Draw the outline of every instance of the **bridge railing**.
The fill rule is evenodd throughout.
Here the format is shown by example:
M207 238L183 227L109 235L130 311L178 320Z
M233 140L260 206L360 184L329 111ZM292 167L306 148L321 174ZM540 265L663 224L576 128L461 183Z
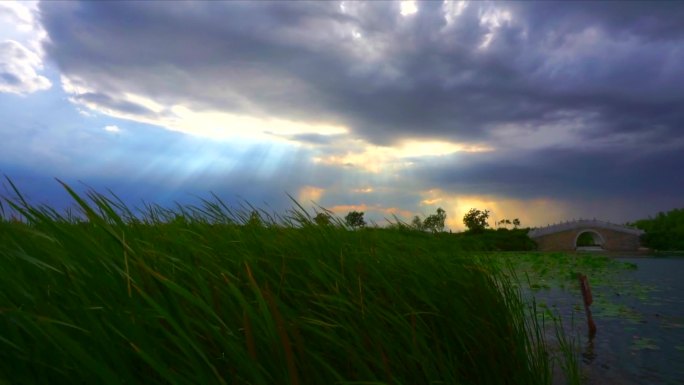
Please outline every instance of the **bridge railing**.
M564 231L587 227L588 228L600 228L623 232L641 236L644 232L643 230L594 219L580 219L546 226L541 228L536 228L529 231L528 234L532 238Z

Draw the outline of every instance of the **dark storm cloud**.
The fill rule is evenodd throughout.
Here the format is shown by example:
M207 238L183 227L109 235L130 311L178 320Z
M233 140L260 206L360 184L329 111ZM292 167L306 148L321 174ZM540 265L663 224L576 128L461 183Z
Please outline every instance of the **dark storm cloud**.
M671 110L684 96L684 77L680 76L684 63L682 18L684 6L674 3L489 3L471 2L448 26L442 2L421 2L419 13L405 18L399 15L397 2L346 2L344 12L338 2L175 3L169 6L155 2L89 2L68 5L46 2L41 4L43 23L51 38L46 50L67 75L76 75L98 87L134 91L162 102L183 102L194 107L211 107L232 112L280 116L295 119L327 118L348 124L354 132L375 142L387 142L401 136L426 136L459 139L484 139L501 123L539 124L557 120L553 113L560 110L599 114L594 135L609 135L616 131L635 129L628 123L616 124L616 117L639 128L644 122L665 125L675 136L683 115ZM490 26L481 16L509 10L510 20L499 17L497 27ZM488 47L479 49L489 32L494 34Z
M629 35L642 39L655 40L676 40L684 37L684 26L680 21L684 16L684 8L676 2L660 2L656 4L646 1L627 1L620 4L612 4L604 1L586 2L569 1L569 2L554 1L550 2L539 2L531 6L519 3L510 4L516 11L528 18L537 21L530 27L541 29L578 30L594 26L599 26L613 34ZM563 15L561 19L548 17L548 15Z
M130 2L41 3L41 19L50 38L45 50L65 75L76 77L101 93L133 92L164 103L305 121L329 121L348 125L353 134L382 145L407 137L484 142L502 151L516 146L500 135L504 127L527 127L519 140L533 143L572 127L569 142L499 153L472 156L471 168L458 165L426 167L421 177L435 183L451 183L480 192L500 191L520 196L585 194L605 197L616 189L641 193L651 188L667 191L684 186L676 170L684 169L684 75L684 4L677 2L471 2L459 13L447 11L441 2L418 2L419 13L402 18L398 3L384 2L302 2L196 2L188 3ZM321 144L328 139L311 135L294 139ZM647 150L665 144L671 145L658 154ZM670 180L669 186L657 181Z
M656 151L645 154L621 151L591 151L560 149L548 149L520 154L512 154L503 162L501 158L491 159L486 153L461 166L455 161L420 165L411 177L426 185L439 185L448 190L475 194L485 192L492 194L523 199L552 197L565 200L580 199L606 201L619 197L630 200L636 205L643 204L642 198L682 203L681 191L684 191L684 174L682 170L683 163L680 149Z

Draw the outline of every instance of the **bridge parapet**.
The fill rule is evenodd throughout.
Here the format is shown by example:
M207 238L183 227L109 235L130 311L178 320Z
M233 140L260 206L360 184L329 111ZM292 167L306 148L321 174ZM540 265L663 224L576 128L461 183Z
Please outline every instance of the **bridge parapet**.
M601 228L635 235L639 236L643 234L643 230L594 219L591 220L583 219L565 222L534 229L529 231L528 234L531 238L539 237L564 231L585 228Z

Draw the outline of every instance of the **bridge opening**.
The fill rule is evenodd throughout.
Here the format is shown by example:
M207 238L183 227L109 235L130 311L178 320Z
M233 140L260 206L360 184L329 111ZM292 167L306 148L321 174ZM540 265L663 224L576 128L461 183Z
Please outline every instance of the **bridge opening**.
M604 240L602 236L598 232L591 230L585 230L578 234L575 240L575 250L582 250L603 249Z

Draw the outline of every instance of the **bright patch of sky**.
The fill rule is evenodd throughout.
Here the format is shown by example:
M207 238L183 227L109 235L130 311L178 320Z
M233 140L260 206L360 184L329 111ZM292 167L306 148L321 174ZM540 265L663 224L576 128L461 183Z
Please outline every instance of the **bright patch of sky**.
M118 126L114 125L108 125L104 127L104 130L111 133L117 133L121 132L121 130Z
M407 16L412 15L418 12L418 8L417 1L413 0L405 0L400 2L400 14L403 16Z

